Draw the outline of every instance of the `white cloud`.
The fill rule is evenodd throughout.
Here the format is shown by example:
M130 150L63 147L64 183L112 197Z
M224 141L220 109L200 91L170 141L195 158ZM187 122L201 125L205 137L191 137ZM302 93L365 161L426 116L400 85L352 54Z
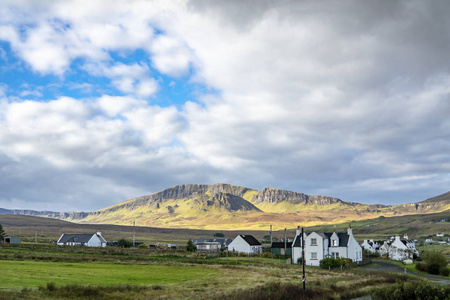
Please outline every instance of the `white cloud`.
M307 193L325 193L348 200L375 201L377 191L387 201L404 201L409 190L425 195L426 191L440 190L448 184L450 143L449 34L448 4L443 1L424 6L420 1L359 3L348 1L338 3L310 1L260 4L256 7L246 2L174 1L86 1L69 1L40 5L26 0L23 5L9 4L0 14L0 38L10 42L14 52L36 72L66 76L74 60L80 58L88 75L108 78L126 97L103 96L84 101L65 98L39 103L14 99L3 100L0 115L0 153L6 155L5 164L38 162L50 170L73 169L86 174L80 181L105 176L104 180L94 180L108 196L107 186L121 182L120 186L131 191L153 190L185 182L228 182L258 188L269 186L291 189ZM216 91L214 95L199 95L198 103L189 102L177 109L160 102L161 108L141 100L156 96L163 87L151 69L169 77L192 76L189 83L199 83ZM109 53L113 51L124 57L138 49L146 54L138 61L116 62Z

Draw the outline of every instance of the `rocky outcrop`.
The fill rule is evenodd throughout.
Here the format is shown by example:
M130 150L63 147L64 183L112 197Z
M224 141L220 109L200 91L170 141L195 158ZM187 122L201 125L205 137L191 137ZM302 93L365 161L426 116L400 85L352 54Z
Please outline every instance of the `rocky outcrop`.
M264 188L263 190L253 197L252 202L256 204L263 203L280 203L286 201L294 205L298 204L313 205L328 205L336 203L344 203L341 199L324 196L308 195L291 191L269 188Z
M210 198L212 199L207 201L213 205L217 205L225 208L229 211L249 211L260 212L261 210L251 203L247 201L241 197L231 194L227 193L216 193Z

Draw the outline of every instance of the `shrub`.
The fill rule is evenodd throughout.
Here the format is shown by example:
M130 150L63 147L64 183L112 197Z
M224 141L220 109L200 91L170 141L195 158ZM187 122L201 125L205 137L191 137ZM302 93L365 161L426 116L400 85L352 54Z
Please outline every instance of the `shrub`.
M427 271L429 274L438 275L439 273L439 271L441 267L437 264L427 264Z
M417 270L421 271L425 271L425 272L427 271L427 267L425 263L417 263L415 267Z
M423 299L444 300L448 299L447 295L450 291L450 287L446 286L442 287L438 285L430 283L429 281L409 281L407 282L397 282L396 284L386 287L380 289L376 289L373 293L373 299L389 299L396 300Z
M148 247L144 244L142 244L138 245L139 250L140 249L144 249Z
M320 267L323 269L327 269L331 268L340 267L341 263L341 259L338 258L329 257L322 259L320 262Z
M270 252L265 252L263 253L262 253L261 257L266 258L271 258L276 256Z
M345 267L349 266L352 262L352 260L348 258L343 258L341 259L340 260L340 265L344 267Z
M439 274L443 276L449 276L450 274L450 268L446 267L441 267L439 270Z
M117 242L117 246L123 248L131 248L133 245L134 244L130 241L125 239L121 239Z
M435 251L431 252L427 252L424 256L423 258L426 264L427 272L431 274L437 275L440 274L440 270L441 268L445 268L447 265L447 260L445 256L438 252Z

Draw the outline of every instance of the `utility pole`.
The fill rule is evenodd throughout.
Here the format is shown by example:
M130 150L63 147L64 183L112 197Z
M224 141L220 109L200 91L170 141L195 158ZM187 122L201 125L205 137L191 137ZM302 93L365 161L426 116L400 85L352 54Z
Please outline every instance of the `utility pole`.
M304 250L304 228L302 227L301 233L301 237L302 255L302 265L303 269L302 273L303 283L303 290L307 289L306 288L306 284L305 267L305 260L306 262L304 255L305 255Z
M134 249L136 244L135 243L135 221L133 221L133 247Z
M286 229L285 227L284 236L284 253L286 259L287 256L287 252L286 254L287 248L286 233Z
M272 225L270 225L270 233L271 245L270 243L271 250L272 262L273 264L273 260L272 247L273 242L272 241Z

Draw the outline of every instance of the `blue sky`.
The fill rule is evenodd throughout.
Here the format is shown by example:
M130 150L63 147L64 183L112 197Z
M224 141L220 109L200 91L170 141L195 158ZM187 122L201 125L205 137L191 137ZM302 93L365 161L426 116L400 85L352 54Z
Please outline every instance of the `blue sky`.
M409 1L365 3L354 1L276 1L258 4L242 1L211 2L207 1L77 1L2 1L0 8L0 207L66 211L78 210L91 211L179 184L200 183L228 183L259 189L270 187L337 197L345 201L391 204L416 202L447 192L450 181L450 63L447 56L450 51L450 5L445 1Z

